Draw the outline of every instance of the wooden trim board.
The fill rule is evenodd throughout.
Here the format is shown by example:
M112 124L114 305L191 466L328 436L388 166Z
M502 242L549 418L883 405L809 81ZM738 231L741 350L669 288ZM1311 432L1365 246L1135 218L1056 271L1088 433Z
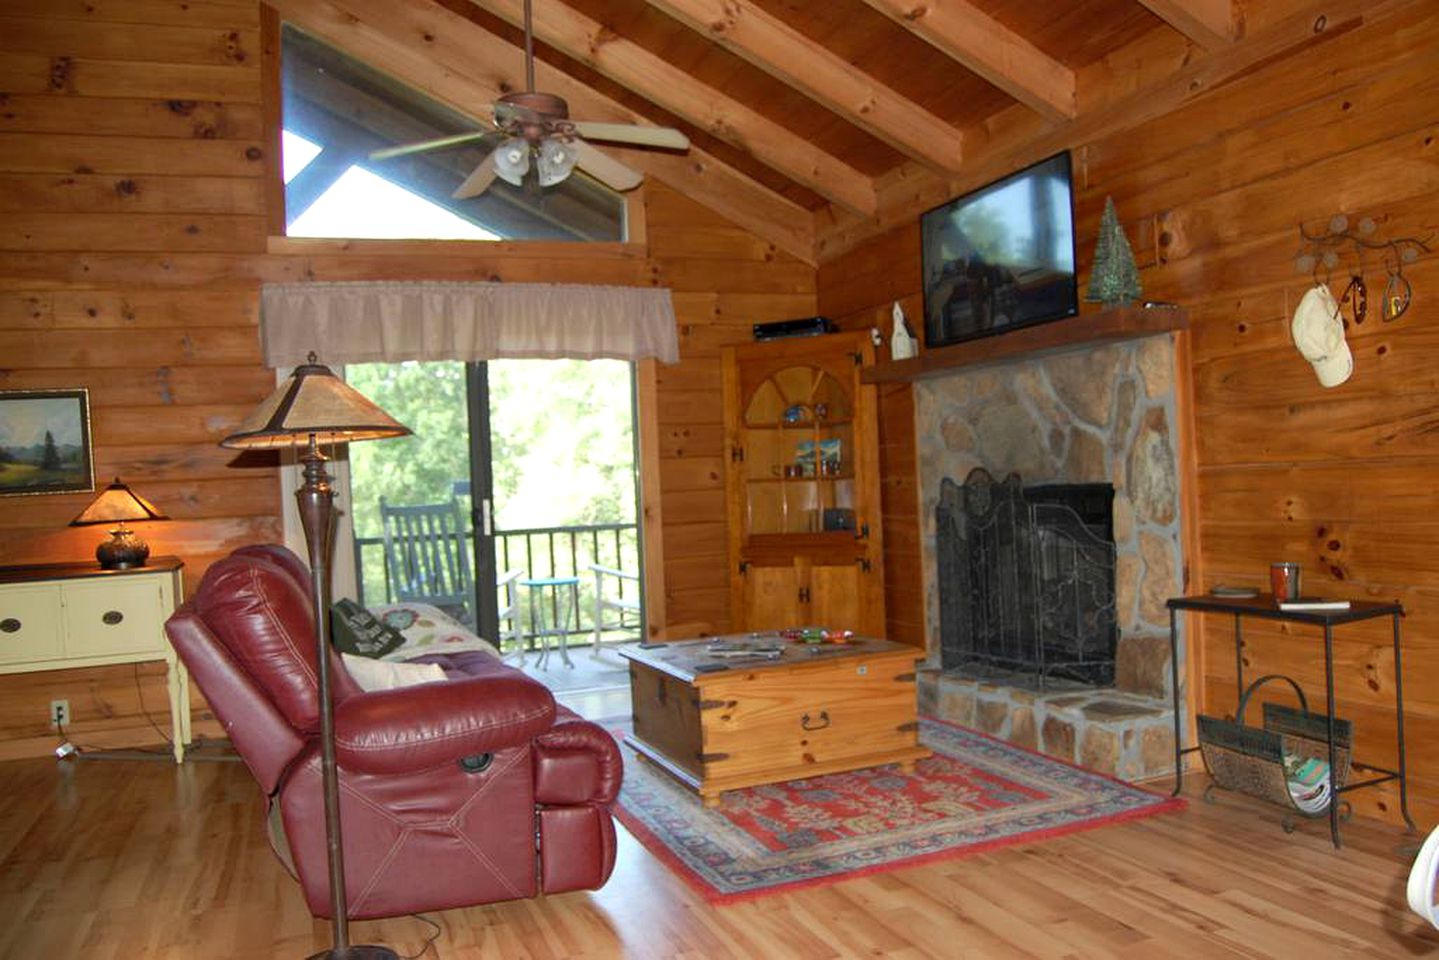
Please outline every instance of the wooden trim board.
M1140 307L1120 307L1015 330L973 341L925 350L915 358L878 364L861 372L864 383L888 383L921 380L943 375L956 369L997 364L1021 358L1028 359L1096 346L1102 343L1127 340L1187 329L1187 311L1177 307L1144 308Z

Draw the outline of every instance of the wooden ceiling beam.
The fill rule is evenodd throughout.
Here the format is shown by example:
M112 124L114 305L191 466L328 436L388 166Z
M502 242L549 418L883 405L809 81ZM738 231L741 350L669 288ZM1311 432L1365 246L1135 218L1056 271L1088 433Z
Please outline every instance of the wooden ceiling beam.
M808 141L629 40L624 39L573 8L555 0L549 0L533 9L534 34L542 41L711 134L752 154L756 159L837 204L861 216L875 213L876 203L873 180ZM515 25L523 26L523 0L471 0L475 5Z
M915 222L920 213L952 197L974 189L1054 153L1113 136L1193 103L1237 77L1333 40L1422 0L1312 0L1287 16L1227 47L1195 58L1178 71L1095 110L1083 111L1076 119L1054 127L1023 107L1013 106L987 119L981 128L965 131L968 142L985 145L972 151L971 165L962 176L943 178L917 164L906 164L876 179L880 213L864 220L830 207L816 213L816 242L819 261L826 262L893 228ZM1316 17L1323 13L1322 25L1316 33Z
M864 0L871 7L1050 120L1062 121L1072 119L1077 113L1075 75L1067 66L1043 53L1029 41L965 0Z
M963 138L959 130L859 70L842 58L797 31L748 0L646 0L650 4L682 22L912 158L939 170L956 173L962 168Z
M524 89L523 55L519 49L467 19L436 4L395 3L391 0L268 0L286 21L467 114L484 114L501 93ZM737 171L695 146L685 155L642 149L612 150L629 165L655 177L806 263L814 263L813 219L809 211ZM536 83L541 89L566 98L577 116L596 121L643 123L646 119L539 60L535 63Z
M1141 4L1201 47L1210 50L1221 48L1233 42L1237 36L1237 18L1233 0L1140 0Z

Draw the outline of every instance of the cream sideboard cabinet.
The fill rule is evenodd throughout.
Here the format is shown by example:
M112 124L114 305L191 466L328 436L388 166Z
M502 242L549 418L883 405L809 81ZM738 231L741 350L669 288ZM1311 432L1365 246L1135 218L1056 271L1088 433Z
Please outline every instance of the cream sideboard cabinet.
M179 764L190 735L188 674L164 634L163 625L181 599L180 559L162 556L141 567L124 570L102 570L93 562L0 567L0 674L42 671L163 660L166 664L174 757Z

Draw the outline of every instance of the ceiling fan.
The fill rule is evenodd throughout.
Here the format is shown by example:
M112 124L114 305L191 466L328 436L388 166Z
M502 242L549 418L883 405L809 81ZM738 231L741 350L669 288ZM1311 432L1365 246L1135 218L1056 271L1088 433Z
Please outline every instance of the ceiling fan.
M565 180L576 167L617 192L638 187L644 175L600 151L586 141L594 140L680 150L689 148L688 137L677 129L570 119L566 101L561 96L535 91L531 0L524 0L526 91L502 95L492 106L491 128L377 150L369 154L371 160L382 160L452 147L500 134L506 138L487 155L451 196L461 200L482 194L497 177L520 187L533 165L540 187L551 186Z

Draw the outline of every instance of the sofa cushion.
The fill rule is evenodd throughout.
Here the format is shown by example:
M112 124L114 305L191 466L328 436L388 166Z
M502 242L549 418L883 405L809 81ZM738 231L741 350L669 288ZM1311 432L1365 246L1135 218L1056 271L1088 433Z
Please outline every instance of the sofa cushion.
M233 555L210 565L194 599L195 611L241 667L296 729L309 734L319 730L318 680L314 620L310 600L291 574L273 563L253 555ZM360 691L333 651L329 652L333 700L337 705Z
M363 692L398 689L423 683L444 682L448 676L438 664L389 663L349 653L341 653L342 661L347 671Z
M246 556L269 562L279 567L308 595L311 588L310 572L305 560L283 544L257 544L242 546L233 551L232 556Z

